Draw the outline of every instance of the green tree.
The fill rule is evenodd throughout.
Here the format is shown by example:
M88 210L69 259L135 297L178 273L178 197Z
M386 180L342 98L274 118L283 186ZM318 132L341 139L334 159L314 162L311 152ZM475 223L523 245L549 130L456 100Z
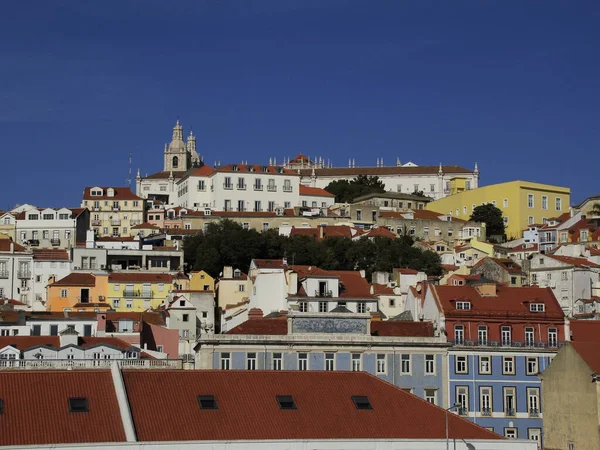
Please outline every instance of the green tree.
M349 182L346 180L337 180L330 183L325 189L336 196L336 202L341 203L347 203L352 202L355 198L372 193L381 193L385 192L385 184L376 176L359 175Z
M491 204L486 204L475 207L471 215L470 220L472 221L485 223L486 227L486 233L488 237L493 236L497 236L503 239L505 235L505 227L502 210Z

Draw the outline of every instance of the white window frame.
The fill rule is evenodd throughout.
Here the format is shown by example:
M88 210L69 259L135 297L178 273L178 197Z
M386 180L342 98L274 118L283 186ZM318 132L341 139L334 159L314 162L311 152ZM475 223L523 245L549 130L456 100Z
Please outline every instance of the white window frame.
M455 373L458 374L468 374L468 356L464 355L456 355L455 358Z
M351 371L362 371L362 354L358 353L352 353L351 356Z
M455 400L456 398L455 404L460 404L459 411L458 411L460 415L464 415L468 414L469 408L469 387L462 385L455 387Z
M298 370L305 371L309 370L309 356L308 352L300 352L297 354L298 362Z
M479 374L486 375L488 375L492 373L492 357L489 355L480 355L479 358ZM483 364L484 358L486 359L487 363L488 364Z
M502 374L505 375L515 375L515 357L513 356L502 356Z
M283 368L283 353L281 352L274 352L272 358L272 369L277 371L281 371Z
M377 354L376 357L376 373L380 375L386 374L387 372L387 355L385 354Z
M402 375L410 375L412 366L411 361L411 354L401 354L400 366L400 370Z
M231 353L227 352L224 352L220 354L220 369L223 370L230 370L231 368ZM227 355L226 357L223 355Z
M541 412L540 403L540 389L536 387L527 387L527 411L530 417L539 417Z
M335 369L335 364L336 354L333 352L329 352L325 353L325 371L334 371Z
M526 357L526 371L527 375L537 375L539 372L539 359L538 357L534 357L528 356L530 357Z
M433 388L425 388L424 391L424 399L428 402L432 404L437 405L437 389Z
M480 386L479 388L480 406L479 410L482 416L487 416L491 417L493 410L493 387L489 386Z
M435 375L436 373L435 355L433 354L425 354L424 357L424 371L425 375Z

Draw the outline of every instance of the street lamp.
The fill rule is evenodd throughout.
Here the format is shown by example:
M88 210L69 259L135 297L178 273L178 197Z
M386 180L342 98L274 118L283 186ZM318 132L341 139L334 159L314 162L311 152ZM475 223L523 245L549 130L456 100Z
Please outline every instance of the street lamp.
M449 450L449 433L448 416L448 412L453 409L462 407L462 403L455 403L455 404L445 409L445 428L446 446L446 450Z

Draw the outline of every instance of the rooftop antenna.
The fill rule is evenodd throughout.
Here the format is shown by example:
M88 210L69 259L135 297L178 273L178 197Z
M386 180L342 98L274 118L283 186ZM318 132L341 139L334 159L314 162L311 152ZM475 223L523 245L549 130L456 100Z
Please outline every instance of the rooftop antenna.
M133 153L129 152L128 161L128 178L125 180L129 188L131 188L132 174L132 154Z

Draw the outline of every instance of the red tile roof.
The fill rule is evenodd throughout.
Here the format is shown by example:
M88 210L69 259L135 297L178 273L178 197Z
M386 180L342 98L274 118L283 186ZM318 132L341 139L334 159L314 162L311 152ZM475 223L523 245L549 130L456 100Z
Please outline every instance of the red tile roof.
M137 436L140 441L224 440L335 439L444 439L446 411L373 376L362 372L288 371L130 371L122 372ZM448 414L450 438L477 439L499 439L503 438L454 414ZM197 398L199 394L214 395L218 406L216 410L200 410ZM291 395L298 408L294 410L281 410L276 400L277 395ZM352 400L355 395L367 395L373 408L369 410L357 410ZM169 411L169 420L157 420L157 411ZM397 417L411 417L408 421L399 421Z
M438 303L443 309L445 314L465 316L492 315L528 317L533 319L552 318L560 318L565 316L555 297L551 288L527 287L512 287L496 286L497 296L481 296L476 286L429 285L429 289L431 289ZM530 312L528 303L544 303L546 312ZM456 310L455 301L471 301L471 310Z
M287 263L282 259L253 259L255 266L260 269L270 269L274 268L279 269L287 269L288 267Z
M306 163L310 162L310 159L308 157L301 153L291 160L290 163L302 163L302 162Z
M69 253L67 250L57 249L33 249L33 259L43 261L70 261Z
M299 189L299 195L310 196L336 197L335 196L335 195L323 189L314 187L311 187L300 184Z
M254 173L258 174L265 173L272 174L293 175L298 176L298 173L295 171L283 168L279 166L275 166L271 165L270 166L238 164L231 164L215 168L215 172L247 173ZM234 170L234 166L236 166L238 170Z
M0 252L10 252L11 244L11 242L14 246L13 248L15 252L27 252L26 248L17 243L15 243L10 239L8 239L0 238Z
M160 273L138 272L114 272L109 274L108 280L112 283L124 283L128 282L137 283L172 283L174 279L174 276L170 274Z
M411 275L415 275L418 274L418 271L413 269L407 268L393 268L393 271L402 274Z
M0 337L0 348L3 348L7 346L11 346L22 351L34 347L43 345L55 348L60 348L60 340L59 336L35 336L21 335L19 336L4 336Z
M189 176L209 176L213 174L214 173L214 169L207 165L203 165L189 173Z
M78 340L78 345L85 349L91 347L100 345L104 345L111 346L117 348L122 351L125 351L132 348L132 344L121 339L112 337L87 337L80 336Z
M171 172L167 171L162 171L152 174L141 178L144 179L168 179L170 175ZM176 179L180 178L184 176L186 172L184 171L173 171L172 174L174 179Z
M571 345L594 373L600 373L600 342L577 342L572 342L567 345Z
M384 227L378 227L370 230L364 235L369 238L378 237L383 237L392 239L396 239L398 236L394 233L388 229Z
M122 442L126 440L110 371L101 370L89 371L85 370L69 371L0 371L0 396L4 401L4 413L0 415L0 445L39 445L96 442ZM88 399L89 413L69 413L68 401L69 397L84 397Z
M114 196L110 197L107 196L107 190L112 188L110 187L100 187L103 191L103 196L92 196L90 191L93 187L85 187L83 196L83 200L143 200L142 198L134 194L129 187L113 187L114 192Z
M447 264L441 264L440 266L443 270L448 272L455 271L459 269L459 266Z
M265 318L248 320L226 332L226 334L259 335L288 335L288 323L286 317L278 317L276 318Z
M121 320L131 320L140 322L144 322L155 325L165 325L165 319L163 315L159 312L155 311L147 311L143 312L105 312L107 322L115 323Z
M576 257L564 256L553 255L547 254L546 256L561 262L577 267L585 267L600 268L600 265L587 260L588 259Z
M384 167L379 167L329 168L315 169L316 176L347 176L370 175L375 175L379 176L386 175L397 175L404 174L408 175L425 174L437 174L439 170L439 166L421 166L409 167L388 166ZM470 174L472 171L456 165L442 166L443 174ZM301 176L311 176L312 169L300 169Z
M337 237L353 238L352 228L348 226L327 226L320 226L313 228L309 228L299 227L301 228L292 227L290 233L290 237L301 236L307 236L316 239L320 239L321 228L322 229L324 238Z
M502 269L506 271L511 274L522 274L522 269L520 265L516 263L512 260L508 258L499 258L485 257L480 260L476 263L474 267L482 266L486 261L492 261L496 264Z
M392 321L371 321L371 335L376 336L412 337L434 337L434 330L431 322Z
M27 306L25 303L18 301L14 299L0 299L0 305L4 305L23 306Z
M524 243L517 246L510 248L505 249L509 252L538 252L538 244L526 243Z
M372 284L373 288L374 294L379 296L384 295L398 295L394 293L394 288L379 284Z
M146 222L145 222L138 225L131 227L131 229L154 229L159 230L159 227L153 224Z
M95 277L93 274L89 273L74 272L61 279L51 284L50 286L95 286Z
M593 342L600 343L600 320L571 320L570 322L571 340L579 342Z

